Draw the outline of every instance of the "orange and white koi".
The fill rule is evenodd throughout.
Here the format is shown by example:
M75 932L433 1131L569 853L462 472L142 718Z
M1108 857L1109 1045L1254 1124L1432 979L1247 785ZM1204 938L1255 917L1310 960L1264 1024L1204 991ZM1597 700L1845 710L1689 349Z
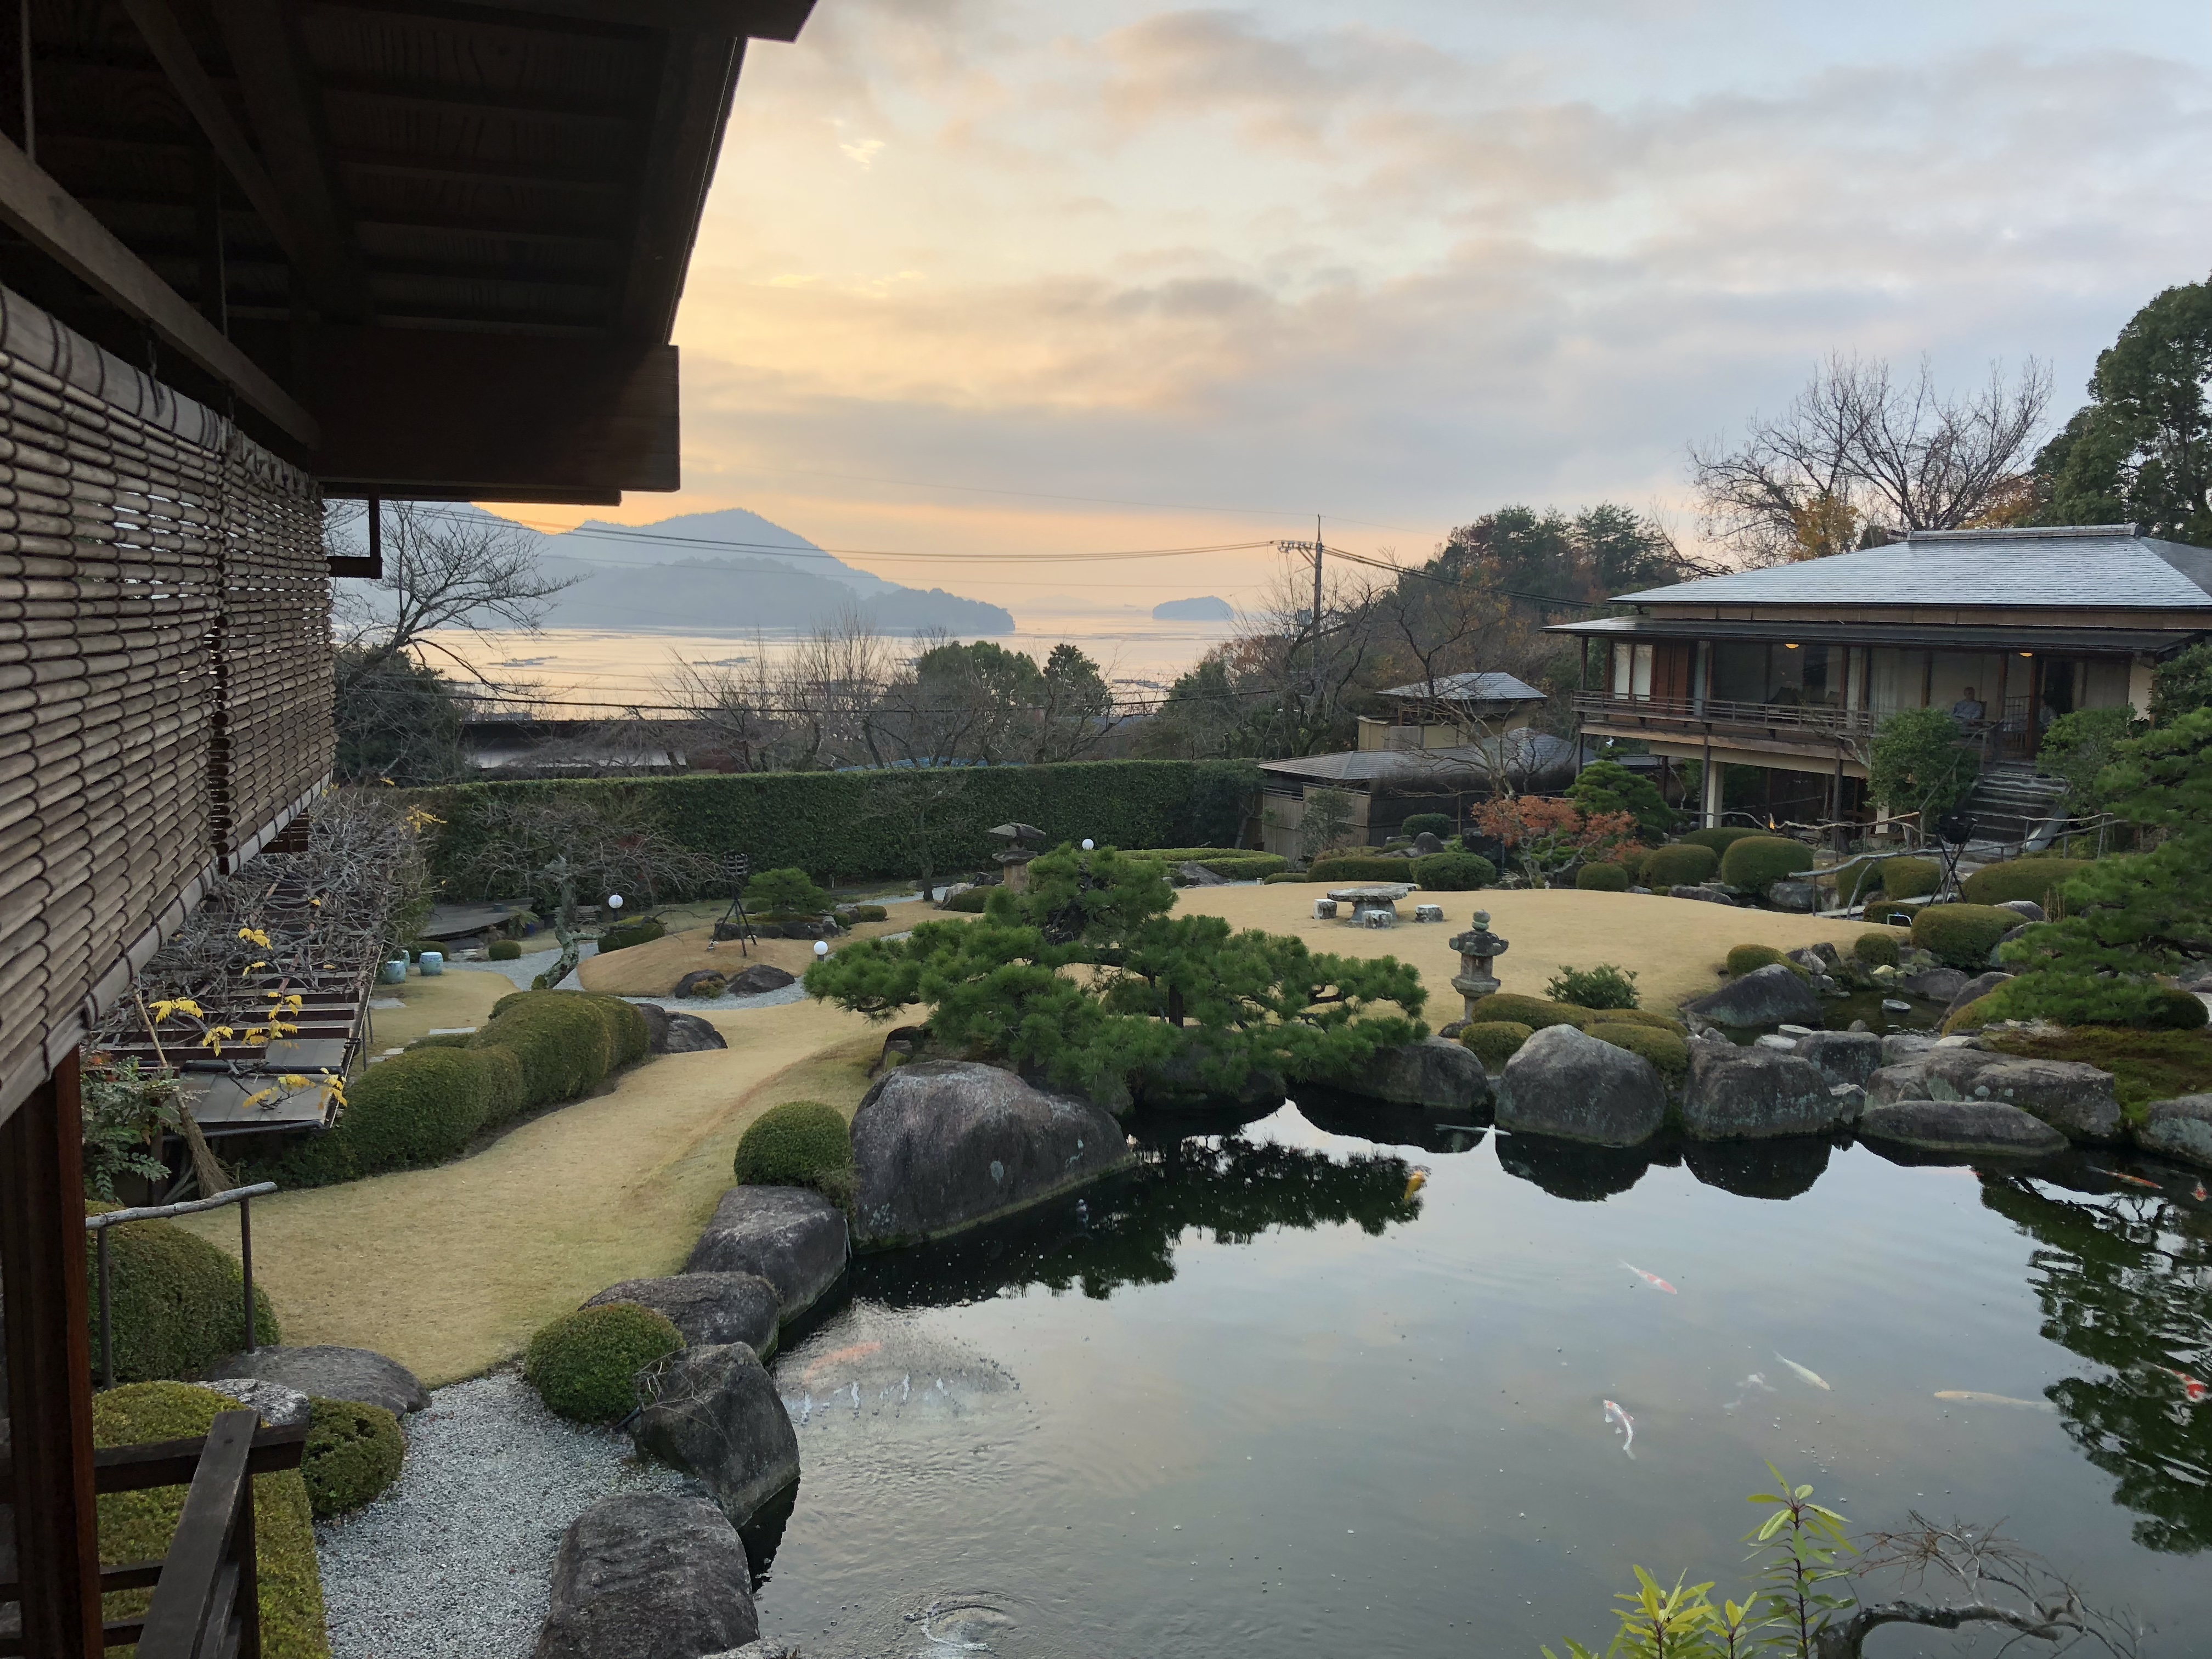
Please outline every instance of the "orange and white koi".
M2177 1369L2161 1365L2154 1365L2154 1369L2163 1371L2179 1380L2182 1383L2185 1400L2193 1404L2202 1403L2212 1395L2212 1386L2203 1381Z
M802 1380L810 1383L824 1372L846 1363L866 1358L882 1351L883 1342L872 1340L860 1342L835 1350L820 1357L810 1364L802 1373Z
M2090 1166L2094 1172L2124 1182L2139 1188L2157 1192L2164 1191L2160 1184L2123 1171L2094 1166Z
M1623 1260L1619 1265L1634 1273L1650 1285L1668 1294L1679 1294L1675 1287L1659 1276L1637 1267Z

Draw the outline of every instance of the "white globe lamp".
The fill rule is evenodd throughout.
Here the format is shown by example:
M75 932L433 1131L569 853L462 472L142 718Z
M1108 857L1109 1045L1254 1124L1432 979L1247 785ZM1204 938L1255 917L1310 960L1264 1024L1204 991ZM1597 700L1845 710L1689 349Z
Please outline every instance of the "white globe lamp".
M1082 850L1086 851L1094 850L1095 844L1093 840L1090 838L1085 838L1081 844Z
M825 957L830 952L830 945L826 940L816 940L813 946L813 953L818 958Z
M618 911L623 905L624 901L622 896L618 894L610 894L606 902L609 908Z

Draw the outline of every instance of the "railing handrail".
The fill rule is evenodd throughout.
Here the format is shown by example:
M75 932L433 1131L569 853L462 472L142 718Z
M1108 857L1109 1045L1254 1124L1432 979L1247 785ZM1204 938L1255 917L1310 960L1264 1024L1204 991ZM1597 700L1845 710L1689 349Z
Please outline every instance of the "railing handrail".
M87 1230L94 1234L96 1242L99 1348L103 1388L115 1387L112 1320L112 1271L108 1233L113 1226L131 1221L166 1218L236 1205L239 1212L244 1323L243 1347L249 1354L258 1349L257 1312L254 1292L250 1200L276 1192L276 1182L264 1182L233 1188L198 1200L109 1212L84 1218Z
M169 1218L184 1214L204 1212L276 1192L276 1182L266 1182L231 1188L209 1197L160 1206L124 1209L85 1217L86 1230L96 1232L107 1227L138 1220Z
M216 1414L193 1474L161 1577L154 1589L137 1648L143 1659L209 1659L216 1653L234 1652L245 1659L258 1659L258 1605L254 1558L253 1491L247 1467L259 1422L255 1412L238 1409ZM234 1645L230 1638L234 1621L239 1627Z
M1791 725L1831 731L1853 731L1870 728L1881 711L1838 708L1826 705L1735 702L1731 700L1643 697L1593 691L1574 693L1573 704L1578 712L1618 711L1673 720L1714 724L1744 723L1765 726Z

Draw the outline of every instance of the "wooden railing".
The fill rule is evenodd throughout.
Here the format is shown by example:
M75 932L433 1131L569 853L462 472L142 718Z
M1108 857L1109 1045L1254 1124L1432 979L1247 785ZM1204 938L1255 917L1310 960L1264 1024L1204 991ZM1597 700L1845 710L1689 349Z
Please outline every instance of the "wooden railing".
M1820 705L1736 702L1711 698L1698 700L1629 697L1600 693L1579 693L1573 699L1574 711L1581 719L1632 722L1671 727L1740 731L1751 727L1776 734L1829 740L1847 740L1869 735L1881 715L1876 712Z
M244 1325L243 1350L252 1353L258 1347L250 1200L277 1191L274 1182L260 1182L234 1188L204 1198L167 1205L112 1211L86 1217L84 1224L96 1237L99 1354L103 1389L116 1386L112 1350L111 1266L108 1231L117 1225L146 1219L167 1219L236 1204L239 1211Z
M101 1494L179 1486L188 1487L183 1510L166 1559L103 1567L100 1582L102 1594L151 1588L153 1599L143 1615L106 1622L103 1644L109 1648L136 1644L141 1659L259 1659L261 1650L252 1476L300 1467L307 1431L305 1424L275 1429L261 1427L253 1411L221 1412L205 1437L103 1449L94 1454L94 1489ZM21 1635L0 1636L0 1659L25 1653ZM0 1581L0 1605L18 1599L19 1585ZM0 1463L0 1491L12 1488L12 1469Z

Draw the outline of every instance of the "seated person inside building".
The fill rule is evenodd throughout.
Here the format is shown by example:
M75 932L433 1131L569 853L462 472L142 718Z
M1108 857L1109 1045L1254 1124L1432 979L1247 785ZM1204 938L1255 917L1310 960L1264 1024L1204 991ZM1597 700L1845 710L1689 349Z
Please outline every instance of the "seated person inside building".
M1964 729L1971 729L1984 723L1986 714L1985 706L1978 697L1975 688L1970 685L1963 688L1963 696L1954 703L1949 712L1952 719Z

